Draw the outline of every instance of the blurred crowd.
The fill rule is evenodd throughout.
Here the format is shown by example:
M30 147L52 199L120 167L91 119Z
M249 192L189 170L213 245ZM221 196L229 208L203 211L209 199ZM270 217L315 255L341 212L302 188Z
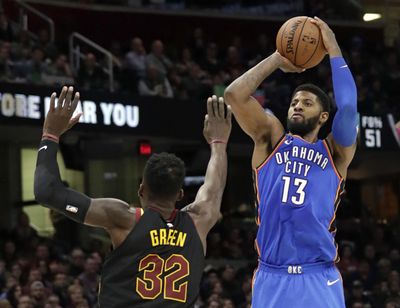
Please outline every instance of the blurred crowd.
M53 239L40 237L30 225L28 216L21 211L16 228L8 233L3 233L0 239L0 308L16 307L21 308L79 308L96 307L96 298L102 263L107 252L101 249L95 243L85 250L75 243L61 242L57 239L57 233ZM345 286L346 306L350 308L400 308L400 224L396 221L390 224L386 222L377 223L370 219L359 220L352 218L338 220L338 236L340 261L337 265L341 272ZM256 267L257 257L253 245L257 230L249 211L237 215L225 214L223 221L216 225L208 237L207 262L200 288L200 295L195 308L251 308L251 289L253 272ZM67 232L78 226L72 222Z
M109 47L114 56L117 91L141 95L180 99L201 100L212 94L222 95L226 86L250 67L255 65L274 51L274 38L261 34L252 46L244 44L241 37L233 35L230 44L224 45L209 39L209 34L200 28L195 28L183 46L171 46L160 40L148 41L140 37L133 37L130 42L113 42ZM64 225L58 229L69 231L63 237L58 233L54 239L43 238L30 226L28 217L21 211L17 227L11 232L0 235L0 308L18 307L23 308L74 308L95 307L99 276L106 251L97 248L85 249L76 242L73 222L61 220ZM351 218L346 220L339 220L337 238L341 260L338 264L344 280L347 308L400 308L400 222L378 223L368 219L358 220ZM81 90L108 91L108 77L104 67L105 60L93 52L86 52L79 69L74 70L69 62L67 52L52 42L48 31L42 28L34 38L29 32L19 30L13 26L4 12L0 12L0 81L5 82L56 86L73 83ZM248 208L247 215L239 215L241 219L229 215L213 229L208 238L207 262L196 307L231 308L250 307L252 277L257 258L253 245L257 231ZM400 55L397 48L385 48L383 44L369 44L360 37L353 37L351 41L342 43L344 55L350 66L357 84L360 111L368 113L393 113L399 119L400 81ZM321 65L302 74L287 74L277 71L263 83L255 95L262 105L278 113L286 113L286 104L294 87L306 81L313 81L332 94L332 87L329 62L326 58ZM201 1L142 1L150 5L176 4L195 7L201 5ZM317 8L324 5L325 1L288 1L288 4L301 3ZM244 5L244 1L221 1L227 6ZM135 0L121 1L121 4L134 5ZM250 9L250 2L256 7L260 1L245 1Z
M267 1L259 0L222 0L218 1L208 0L73 0L76 2L84 4L94 4L119 5L137 8L145 8L180 11L185 10L206 10L207 12L214 11L224 14L247 15L290 16L297 16L301 15L316 16L333 19L344 19L361 20L362 12L360 5L349 1L336 1L334 2L326 0L288 0L284 1L280 0L271 0ZM63 1L61 0L52 0L55 1Z
M211 35L200 28L195 28L190 36L179 46L169 45L160 40L147 41L140 37L133 37L130 42L112 42L107 46L114 56L115 91L144 95L178 99L202 100L211 94L222 95L226 86L248 69L275 51L275 39L262 33L251 45L243 43L243 37L233 34L231 42L224 45L210 39ZM105 91L109 89L108 77L104 58L92 51L85 51L83 60L78 68L72 69L66 52L51 42L48 30L41 29L35 39L26 31L18 31L12 26L4 12L0 12L0 81L19 83L39 84L57 86L65 84L75 84L81 90ZM362 37L354 36L349 41L341 42L342 50L355 78L358 90L359 110L368 113L394 113L395 118L399 118L400 80L400 62L398 48L387 48L378 42L368 43ZM286 104L294 87L303 82L314 82L332 95L331 76L328 57L321 64L301 74L284 74L278 71L266 79L254 96L265 106L276 112L286 112Z

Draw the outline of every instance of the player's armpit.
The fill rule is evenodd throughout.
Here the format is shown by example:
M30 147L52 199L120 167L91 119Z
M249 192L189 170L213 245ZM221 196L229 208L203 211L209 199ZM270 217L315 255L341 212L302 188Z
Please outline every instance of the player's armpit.
M87 225L99 227L106 229L111 239L114 249L118 247L124 241L136 224L142 212L140 208L132 208L125 202L121 200L109 198L99 198L97 199L92 199L89 209L86 216L85 223Z
M187 212L191 217L193 221L201 241L203 245L204 253L205 255L207 249L206 240L208 234L211 229L222 217L220 210L220 203L213 202L212 200L205 200L203 201L195 201L181 210Z
M354 157L356 151L357 143L355 142L351 145L346 147L339 144L334 140L332 133L330 133L327 138L328 145L329 145L334 163L338 171L343 178L346 178L347 174L347 170L350 164Z
M196 202L196 201L182 209L181 211L184 211L188 213L195 219L200 222L206 233L223 217L220 211L220 204L218 204L214 201L209 201L200 201Z
M279 120L273 114L267 114L258 101L254 98L250 96L246 101L242 102L238 101L234 94L229 91L229 88L225 93L225 102L230 105L236 120L245 133L251 137L255 143L263 142L265 141L272 142L275 134L282 135L285 130Z
M115 229L125 229L130 230L133 228L135 221L135 209L130 207L127 203L123 201L118 199L108 198L98 198L96 199L91 199L91 203L86 216L85 220L85 224L93 226L100 227L104 228L108 230Z

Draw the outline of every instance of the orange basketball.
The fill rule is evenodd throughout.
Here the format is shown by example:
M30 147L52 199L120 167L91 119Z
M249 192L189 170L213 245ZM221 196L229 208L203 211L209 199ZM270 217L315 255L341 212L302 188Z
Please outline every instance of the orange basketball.
M319 28L314 24L310 22L310 18L306 16L297 16L299 17L294 17L288 20L283 24L278 32L276 39L276 46L280 54L288 59L297 66L304 68L311 68L319 64L326 54L326 50L324 46Z

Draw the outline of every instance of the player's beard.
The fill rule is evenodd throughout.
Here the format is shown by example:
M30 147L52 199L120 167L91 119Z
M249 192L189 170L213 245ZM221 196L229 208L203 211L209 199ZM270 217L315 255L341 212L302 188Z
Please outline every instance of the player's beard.
M319 115L314 117L307 119L302 120L304 121L295 121L292 119L287 118L287 127L290 133L301 136L305 136L306 135L315 129L319 120L320 116Z

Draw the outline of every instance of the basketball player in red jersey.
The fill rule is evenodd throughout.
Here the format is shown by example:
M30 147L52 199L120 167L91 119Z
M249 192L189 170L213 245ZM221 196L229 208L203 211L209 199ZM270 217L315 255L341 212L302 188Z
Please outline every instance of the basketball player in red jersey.
M78 91L73 97L73 87L63 87L56 106L56 93L51 94L50 109L45 120L42 139L39 148L35 173L34 188L36 200L45 206L55 210L80 223L103 228L109 233L114 250L107 257L103 267L99 295L99 306L103 308L158 307L193 307L199 292L199 286L204 265L204 257L206 250L206 235L219 218L221 201L227 175L227 157L226 148L231 129L231 113L229 105L225 112L223 98L212 97L207 99L207 113L204 124L204 136L211 149L211 156L207 169L204 183L199 190L194 202L180 211L175 209L175 203L183 197L182 187L185 174L184 162L172 154L162 153L151 156L144 167L143 180L138 191L142 208L131 208L124 201L108 198L94 199L64 186L61 180L56 158L58 147L59 137L79 121L80 114L72 117L80 98Z

